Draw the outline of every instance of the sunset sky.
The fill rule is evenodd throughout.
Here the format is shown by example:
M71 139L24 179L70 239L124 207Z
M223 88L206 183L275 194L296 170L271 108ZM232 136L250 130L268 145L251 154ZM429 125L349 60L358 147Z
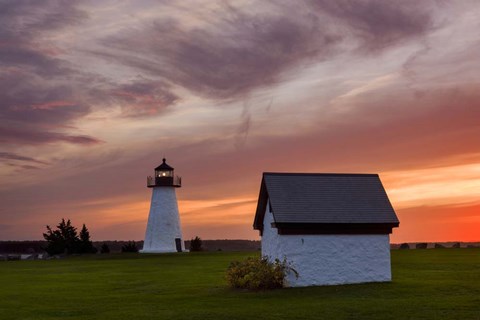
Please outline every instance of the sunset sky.
M70 218L75 226L86 222L94 240L141 240L144 236L151 192L146 186L146 178L165 156L184 184L177 192L184 239L198 236L204 239L260 239L252 227L262 172L315 172L378 173L401 222L391 236L391 242L420 241L480 241L480 1L383 1L320 1L17 1L0 1L0 240L40 240L47 224L56 225L62 217Z

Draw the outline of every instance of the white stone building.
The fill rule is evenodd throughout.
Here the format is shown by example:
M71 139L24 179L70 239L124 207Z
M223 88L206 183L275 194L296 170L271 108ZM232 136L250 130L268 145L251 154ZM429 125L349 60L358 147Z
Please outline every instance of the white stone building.
M175 189L181 187L181 178L174 175L174 169L167 164L164 158L163 163L155 169L155 177L147 177L147 186L153 189L150 208L143 249L139 252L146 253L155 253L180 252L185 250L184 244L182 237L179 214Z
M389 236L393 228L399 226L398 219L377 174L313 174L291 173L264 173L261 185L253 229L259 230L262 238L262 255L267 257L272 261L276 259L282 260L286 259L298 273L298 279L291 271L287 277L287 286L331 285L355 283L391 281L390 247Z

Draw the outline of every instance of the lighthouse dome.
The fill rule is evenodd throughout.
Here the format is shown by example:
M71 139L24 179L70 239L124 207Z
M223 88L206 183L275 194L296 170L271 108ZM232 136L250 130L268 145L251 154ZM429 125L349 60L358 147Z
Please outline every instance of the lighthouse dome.
M164 171L173 171L174 169L174 168L170 166L166 163L166 159L164 158L161 160L163 161L162 164L161 164L157 167L154 169L157 171L163 170Z

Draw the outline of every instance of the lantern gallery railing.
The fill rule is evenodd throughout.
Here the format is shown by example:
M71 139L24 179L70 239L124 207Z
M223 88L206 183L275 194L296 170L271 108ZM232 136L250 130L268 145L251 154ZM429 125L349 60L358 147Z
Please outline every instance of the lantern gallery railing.
M166 186L181 187L181 177L177 176L171 177L156 177L148 176L147 179L147 187Z
M181 187L181 178L180 176L176 176L175 175L174 180L173 182L174 186L179 187Z
M151 187L155 186L155 178L151 176L147 176L147 187Z

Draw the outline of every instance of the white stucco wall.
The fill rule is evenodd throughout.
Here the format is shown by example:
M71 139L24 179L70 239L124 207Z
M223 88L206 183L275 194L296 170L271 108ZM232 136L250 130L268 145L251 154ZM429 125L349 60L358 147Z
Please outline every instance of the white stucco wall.
M262 238L262 255L267 257L272 261L276 259L283 260L285 257L299 274L298 280L291 272L287 277L287 286L298 286L329 285L355 283L391 281L390 248L389 235L278 235L276 228L272 228L273 216L267 205L264 221L264 226Z
M175 187L154 187L152 193L151 203L144 243L144 248L139 252L150 253L177 252L175 242L175 238L181 238L182 250L185 250L181 232L180 221L176 196Z

